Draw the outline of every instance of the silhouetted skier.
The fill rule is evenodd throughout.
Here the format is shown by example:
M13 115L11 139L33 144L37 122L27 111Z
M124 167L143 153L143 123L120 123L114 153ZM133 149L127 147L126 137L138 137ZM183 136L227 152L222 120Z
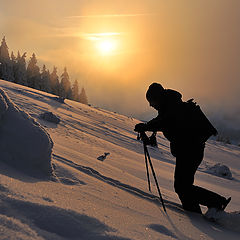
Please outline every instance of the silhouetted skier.
M170 147L172 155L176 158L176 164L174 178L174 188L180 199L183 207L185 210L202 213L199 204L207 206L209 208L215 208L219 210L224 210L231 198L228 199L218 194L198 186L193 185L195 173L203 158L205 143L211 135L216 135L217 131L208 120L201 110L199 106L191 100L184 102L181 100L182 96L179 92L169 89L164 89L161 84L154 83L149 86L146 97L151 107L155 108L158 112L158 116L146 123L140 123L136 125L134 130L137 132L150 131L162 131L164 135L170 142Z

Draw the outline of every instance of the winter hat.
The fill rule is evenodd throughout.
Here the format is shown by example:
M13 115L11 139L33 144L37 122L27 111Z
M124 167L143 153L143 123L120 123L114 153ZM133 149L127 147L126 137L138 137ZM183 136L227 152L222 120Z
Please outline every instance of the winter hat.
M146 93L146 97L148 101L153 100L154 100L158 99L162 97L165 91L165 90L162 86L161 84L157 83L152 83L149 87Z

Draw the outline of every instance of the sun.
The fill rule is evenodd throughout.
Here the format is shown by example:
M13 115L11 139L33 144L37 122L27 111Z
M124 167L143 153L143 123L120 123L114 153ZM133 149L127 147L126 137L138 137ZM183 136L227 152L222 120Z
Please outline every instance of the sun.
M103 55L109 55L113 54L116 49L116 42L113 40L107 39L103 39L105 40L99 40L97 44L97 48L99 52Z

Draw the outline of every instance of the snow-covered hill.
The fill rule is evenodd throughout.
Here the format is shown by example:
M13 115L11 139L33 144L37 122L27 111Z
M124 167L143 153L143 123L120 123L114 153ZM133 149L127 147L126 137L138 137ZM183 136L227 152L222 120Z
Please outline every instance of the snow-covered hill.
M136 140L136 135L133 129L138 120L97 108L88 106L68 100L63 103L58 102L56 96L4 81L0 80L1 95L0 116L0 239L94 239L115 239L119 240L128 239L142 240L149 239L240 239L240 160L240 151L239 147L211 141L207 143L205 158L196 175L196 183L207 188L215 191L227 197L232 195L232 200L225 212L220 216L218 224L209 222L197 214L184 212L173 189L173 174L175 161L169 152L169 145L162 135L158 134L159 149L149 148L150 153L167 209L166 214L158 200L154 195L158 195L153 183L153 195L148 192L142 143ZM52 112L47 118L42 116L47 112ZM52 162L53 176L49 176ZM51 163L49 158L52 150Z

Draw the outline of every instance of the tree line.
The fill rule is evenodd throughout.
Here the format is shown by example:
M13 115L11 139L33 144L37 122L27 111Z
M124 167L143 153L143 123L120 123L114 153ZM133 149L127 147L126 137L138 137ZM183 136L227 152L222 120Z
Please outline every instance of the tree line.
M64 99L66 98L68 99L77 101L88 105L88 99L84 88L83 86L79 94L79 86L77 80L75 80L72 86L69 75L65 66L63 72L59 78L57 71L57 67L53 66L53 70L51 74L44 64L41 70L37 64L37 59L35 54L33 53L27 65L26 60L26 51L23 55L18 52L16 57L12 51L10 56L9 53L8 48L5 37L3 37L0 48L0 79L2 79L43 91L54 94Z

